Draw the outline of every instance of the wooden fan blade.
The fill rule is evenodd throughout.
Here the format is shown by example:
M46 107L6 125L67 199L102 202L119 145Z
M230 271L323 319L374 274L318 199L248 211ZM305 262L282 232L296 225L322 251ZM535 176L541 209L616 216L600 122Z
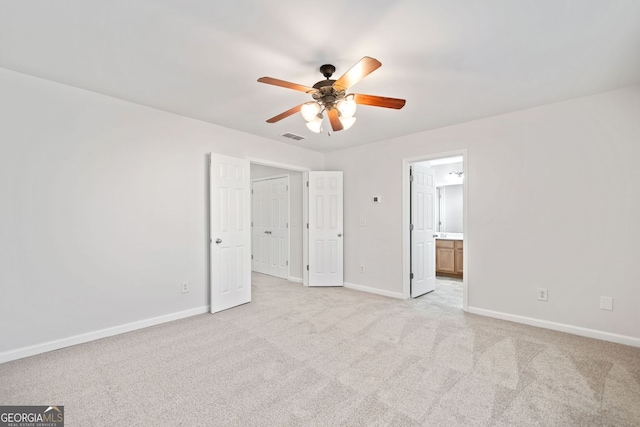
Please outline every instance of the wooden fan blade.
M339 118L338 110L336 108L332 108L334 109L328 110L328 115L330 123L334 132L338 131L343 130L343 126Z
M267 120L267 123L274 123L279 121L283 119L300 111L303 104L300 104L286 111Z
M307 93L312 92L317 92L317 89L310 87L290 82L269 77L260 77L257 81L262 83L269 84L282 87L300 91Z
M357 83L382 65L379 61L373 58L365 56L357 63L337 80L334 85L346 90Z
M402 109L407 101L403 99L384 97L371 95L359 94L354 94L354 99L357 104L366 105L389 108L396 109Z

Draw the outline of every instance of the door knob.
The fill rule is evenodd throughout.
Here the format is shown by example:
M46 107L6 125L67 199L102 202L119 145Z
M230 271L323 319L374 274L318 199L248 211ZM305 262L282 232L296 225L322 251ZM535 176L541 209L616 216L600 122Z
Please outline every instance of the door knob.
M217 244L223 243L221 242L223 241L219 238L217 238L215 242Z
M339 232L338 237L342 237L342 233L340 233Z

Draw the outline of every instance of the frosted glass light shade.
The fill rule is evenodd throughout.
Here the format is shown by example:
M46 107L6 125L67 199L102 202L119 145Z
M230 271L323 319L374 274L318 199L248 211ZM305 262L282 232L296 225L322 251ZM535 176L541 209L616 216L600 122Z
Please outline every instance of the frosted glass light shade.
M321 128L322 122L322 118L316 115L314 119L310 121L307 122L306 125L308 129L315 133L319 133L323 130Z
M340 117L340 120L343 126L343 130L347 130L351 127L352 127L356 120L356 117L350 117L348 118Z
M337 103L337 108L341 114L341 118L342 117L346 119L351 118L355 114L357 105L352 96L348 96L347 98Z
M309 122L313 120L317 115L320 111L320 107L318 103L314 102L310 102L303 104L301 108L301 113L305 121Z

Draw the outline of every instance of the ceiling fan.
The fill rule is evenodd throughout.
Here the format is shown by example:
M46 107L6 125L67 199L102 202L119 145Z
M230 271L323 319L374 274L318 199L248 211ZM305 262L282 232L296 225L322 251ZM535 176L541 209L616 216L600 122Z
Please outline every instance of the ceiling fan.
M296 106L267 120L267 123L274 123L296 113L301 112L309 129L318 134L322 131L323 112L327 113L333 132L351 128L357 118L354 116L357 104L396 109L402 109L406 101L402 99L352 93L347 93L347 90L382 65L378 60L365 56L337 80L330 79L336 69L332 64L321 65L320 71L326 79L316 83L311 87L269 77L260 77L258 82L287 88L304 92L310 94L314 100Z

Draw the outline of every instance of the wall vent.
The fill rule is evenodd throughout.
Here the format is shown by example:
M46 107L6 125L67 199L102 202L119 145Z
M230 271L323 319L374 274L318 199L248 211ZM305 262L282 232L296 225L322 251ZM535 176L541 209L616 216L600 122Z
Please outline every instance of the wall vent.
M306 138L304 137L296 134L290 133L286 133L281 135L284 137L289 138L295 140L302 140Z

